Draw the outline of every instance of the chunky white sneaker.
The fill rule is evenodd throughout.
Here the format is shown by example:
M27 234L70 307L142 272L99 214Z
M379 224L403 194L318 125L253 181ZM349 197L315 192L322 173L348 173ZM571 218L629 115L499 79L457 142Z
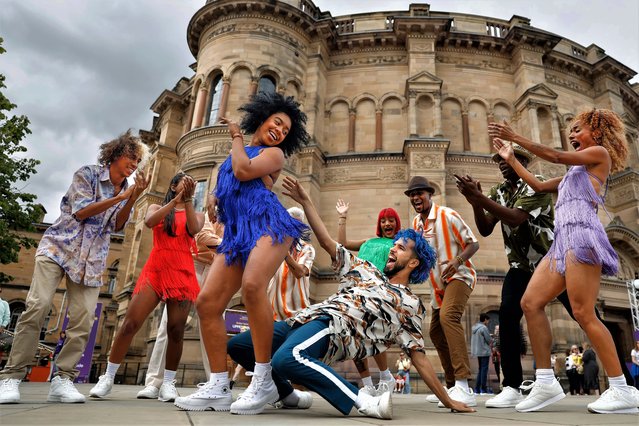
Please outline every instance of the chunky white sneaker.
M440 402L438 398L435 394L431 394L426 397L426 401L432 403L438 403ZM446 387L443 388L448 392L451 391Z
M17 403L20 401L19 385L21 381L20 379L7 378L7 379L0 380L0 404Z
M519 390L509 386L505 386L502 391L502 392L492 398L488 399L485 403L486 408L504 408L515 407L519 402L523 401L524 397Z
M189 396L175 398L174 405L184 410L193 411L204 411L210 409L214 411L229 411L232 401L232 395L228 383L222 383L224 384L207 382L198 384L198 390Z
M178 396L177 390L175 386L176 380L172 380L169 382L163 382L159 390L158 395L158 400L165 402L173 402Z
M98 383L90 390L90 396L92 397L101 398L106 396L111 393L112 388L114 381L114 377L105 374L99 377Z
M246 390L240 395L236 401L231 404L230 410L231 414L250 415L260 414L268 404L272 404L279 400L279 394L270 374L264 375L253 375L250 383Z
M469 407L473 407L477 406L476 398L472 388L467 391L459 386L455 386L448 390L448 394L450 398L456 401L463 402ZM441 401L437 404L439 408L445 408L445 406Z
M367 399L365 405L358 409L358 412L364 416L388 420L392 419L392 403L391 392L387 391L381 395Z
M152 385L148 385L142 390L138 392L137 397L139 399L157 399L159 394L159 389L156 387Z
M377 387L377 395L380 395L387 391L393 392L395 388L396 382L395 378L391 376L391 378L387 380L380 380Z
M638 405L639 405L639 401L632 391L630 386L625 387L629 389L622 389L615 387L611 387L601 394L601 395L595 402L588 404L588 411L593 413L612 414L617 413L621 414L626 413L635 413L639 412Z
M522 386L519 388L523 390L532 389L523 401L519 402L515 407L516 411L521 412L528 412L538 410L553 403L565 398L565 394L562 387L555 378L551 384L542 384L537 381L528 386Z
M290 409L307 409L311 407L313 402L313 398L311 393L306 391L294 390L295 394L299 397L297 404L293 405L286 404L283 400L278 402L276 405L277 408Z
M86 399L85 396L78 392L73 383L68 377L55 376L51 381L51 384L47 400L49 402L76 403L84 403Z

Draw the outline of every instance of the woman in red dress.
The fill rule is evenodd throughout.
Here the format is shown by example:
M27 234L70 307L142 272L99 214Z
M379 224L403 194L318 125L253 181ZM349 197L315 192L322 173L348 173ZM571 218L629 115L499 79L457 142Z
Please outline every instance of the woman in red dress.
M168 318L167 330L168 338L164 381L160 389L158 400L173 401L177 395L175 388L175 373L181 357L184 329L190 309L198 294L199 288L195 273L191 250L194 245L194 235L200 231L204 222L204 213L195 212L192 202L195 184L191 177L183 173L178 173L172 180L162 205L150 204L145 219L145 225L153 230L153 248L148 260L140 274L123 323L118 331L111 348L107 370L90 392L91 397L104 397L110 393L118 367L124 358L133 338L149 315L162 300L166 303Z

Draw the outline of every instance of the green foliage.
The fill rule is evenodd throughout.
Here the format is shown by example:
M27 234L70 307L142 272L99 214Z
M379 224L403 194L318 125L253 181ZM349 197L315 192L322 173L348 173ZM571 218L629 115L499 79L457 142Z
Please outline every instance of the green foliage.
M32 223L36 221L41 213L40 207L34 203L37 195L22 192L16 187L16 183L23 182L29 179L31 175L36 173L36 167L40 162L36 159L22 158L21 153L26 152L27 148L21 144L21 140L31 132L28 127L30 122L25 115L17 116L7 114L16 107L1 91L6 88L4 75L0 74L0 263L5 264L17 262L20 249L35 247L37 242L32 239L20 235L18 231L33 230ZM9 276L0 272L0 282L6 282L12 279ZM6 51L1 46L4 39L0 38L0 55Z

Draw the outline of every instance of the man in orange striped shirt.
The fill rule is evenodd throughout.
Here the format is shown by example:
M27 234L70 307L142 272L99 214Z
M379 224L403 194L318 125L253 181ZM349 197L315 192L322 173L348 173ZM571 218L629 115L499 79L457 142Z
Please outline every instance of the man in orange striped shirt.
M413 229L421 232L437 253L438 261L430 272L429 280L432 290L431 302L432 313L429 333L444 369L447 388L451 399L463 402L469 406L477 406L474 392L468 386L468 379L471 375L466 339L461 320L469 297L476 283L476 272L470 259L479 248L479 244L472 231L457 212L449 208L435 204L431 198L435 190L428 180L421 176L416 176L411 179L405 192L417 214L412 221ZM433 394L428 400L432 402L440 402Z
M310 306L309 297L310 275L315 256L315 249L308 241L300 240L290 251L271 280L267 290L274 312L274 320L284 320L292 316L298 311ZM291 216L303 222L304 218L304 211L297 207L291 207L288 211Z

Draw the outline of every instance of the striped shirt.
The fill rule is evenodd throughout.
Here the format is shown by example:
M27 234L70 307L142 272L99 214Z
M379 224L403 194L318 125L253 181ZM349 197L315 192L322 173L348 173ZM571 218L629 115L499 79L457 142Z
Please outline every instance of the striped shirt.
M431 306L435 309L441 308L446 283L443 282L441 276L444 269L440 263L446 260L450 262L454 260L456 256L460 255L467 245L478 241L472 231L457 212L452 209L432 203L426 225L419 214L415 216L412 223L413 229L423 233L422 234L436 251L438 260L430 272L429 281L433 290L431 301ZM469 258L448 281L457 280L464 282L473 290L476 283L476 272L472 262Z
M309 298L310 276L305 276L298 278L291 272L288 264L285 260L280 266L269 284L268 290L268 296L273 307L274 315L274 320L283 320L289 318L298 311L309 306ZM313 246L309 243L300 240L299 245L290 254L293 259L299 264L304 266L311 271L315 256L315 251Z

